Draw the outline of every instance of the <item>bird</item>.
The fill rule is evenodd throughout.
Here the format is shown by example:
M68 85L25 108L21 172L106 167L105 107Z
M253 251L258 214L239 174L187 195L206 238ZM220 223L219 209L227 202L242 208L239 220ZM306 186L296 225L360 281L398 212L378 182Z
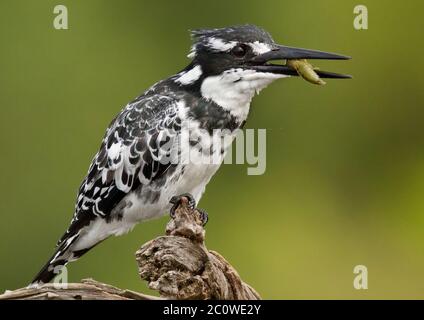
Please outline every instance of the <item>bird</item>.
M79 188L73 216L68 228L57 243L55 252L34 278L30 285L37 286L50 282L56 275L59 269L80 257L107 238L125 234L140 222L159 217L174 210L184 195L193 207L198 203L209 181L217 171L238 130L242 129L247 119L253 96L276 80L299 75L294 68L276 62L291 59L318 59L345 60L351 57L332 53L285 46L276 43L268 32L258 26L247 24L221 28L191 30L192 45L188 55L190 63L181 71L155 84L125 106L111 122ZM322 78L344 79L350 76L318 70L317 74ZM225 142L213 145L216 131ZM204 155L214 157L214 161L199 161ZM203 216L206 223L207 215L205 211Z

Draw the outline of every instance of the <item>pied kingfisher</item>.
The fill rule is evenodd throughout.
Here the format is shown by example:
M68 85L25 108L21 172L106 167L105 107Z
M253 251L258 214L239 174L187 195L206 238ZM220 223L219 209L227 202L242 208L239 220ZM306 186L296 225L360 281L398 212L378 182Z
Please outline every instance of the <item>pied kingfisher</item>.
M177 195L186 194L193 205L199 201L207 184L218 168L238 129L242 128L247 118L252 98L255 94L275 80L297 75L297 71L286 65L269 63L273 60L300 59L349 59L345 56L318 51L289 47L276 44L268 32L254 25L245 25L225 28L192 31L193 44L189 56L191 63L179 73L157 83L126 106L112 121L107 129L99 150L92 161L87 174L79 189L74 215L68 229L58 242L56 251L33 280L32 286L48 282L55 276L57 269L78 258L102 241L113 235L122 235L131 230L138 222L158 217L171 210L171 206L179 201ZM217 128L223 131L227 142L216 148L205 135L211 137ZM210 163L192 160L203 155L207 152L219 160ZM323 78L345 78L348 76L322 71L316 71ZM188 147L181 143L184 132L188 132ZM176 155L178 161L162 161L172 153Z

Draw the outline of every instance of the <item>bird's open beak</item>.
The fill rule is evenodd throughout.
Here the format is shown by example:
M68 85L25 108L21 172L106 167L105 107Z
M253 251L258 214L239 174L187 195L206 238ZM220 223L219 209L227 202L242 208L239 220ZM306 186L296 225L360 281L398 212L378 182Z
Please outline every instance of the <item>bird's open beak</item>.
M333 53L319 51L306 49L276 45L274 49L261 55L254 57L250 62L255 70L260 71L293 76L297 76L298 74L296 70L287 65L271 64L270 61L280 60L301 59L315 59L338 60L346 60L351 59L350 57ZM341 74L318 70L314 70L320 78L346 79L352 77L349 75Z

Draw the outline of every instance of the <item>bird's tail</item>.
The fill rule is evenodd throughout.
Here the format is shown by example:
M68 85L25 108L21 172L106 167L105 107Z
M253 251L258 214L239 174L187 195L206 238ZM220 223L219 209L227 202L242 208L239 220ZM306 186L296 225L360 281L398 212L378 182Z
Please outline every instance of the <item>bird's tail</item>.
M72 245L78 238L79 234L74 234L76 235L70 236L59 244L54 254L42 268L34 278L29 286L34 287L50 282L54 277L60 273L62 268L69 262L77 259L87 251L81 252L76 252L72 251Z

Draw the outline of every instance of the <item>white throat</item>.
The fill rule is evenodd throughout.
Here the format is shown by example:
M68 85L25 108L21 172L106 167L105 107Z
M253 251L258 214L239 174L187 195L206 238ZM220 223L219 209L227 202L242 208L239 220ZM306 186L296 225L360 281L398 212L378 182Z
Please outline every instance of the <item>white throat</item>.
M261 90L277 79L287 77L286 75L282 75L270 73L257 72L253 70L246 70L238 68L236 69L230 69L219 75L214 76L210 76L204 79L201 86L201 93L204 98L211 100L226 110L227 110L240 121L246 120L248 115L251 101L255 93L259 93Z

